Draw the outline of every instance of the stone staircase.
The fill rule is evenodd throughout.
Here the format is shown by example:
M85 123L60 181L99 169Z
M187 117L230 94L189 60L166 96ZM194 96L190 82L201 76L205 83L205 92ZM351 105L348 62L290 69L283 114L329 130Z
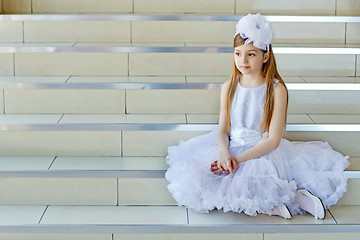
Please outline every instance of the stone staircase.
M258 239L358 239L360 235L360 204L359 199L360 177L360 4L355 0L319 1L253 1L231 0L220 1L110 0L0 0L0 114L0 239L115 239ZM166 188L168 183L164 177L167 166L165 160L167 147L194 136L208 132L218 123L219 91L222 82L230 76L232 56L232 38L236 22L248 12L262 12L272 24L275 34L273 45L280 73L287 85L290 95L286 138L290 140L326 140L333 148L350 157L351 165L347 170L349 189L339 203L329 209L325 220L316 220L310 215L296 216L291 220L267 216L250 217L243 214L214 212L201 214L177 205Z

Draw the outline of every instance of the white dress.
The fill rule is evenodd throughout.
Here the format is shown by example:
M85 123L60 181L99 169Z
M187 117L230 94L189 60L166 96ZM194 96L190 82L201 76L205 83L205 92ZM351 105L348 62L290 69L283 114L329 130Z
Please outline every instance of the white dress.
M226 212L230 211L239 212L254 216L258 213L271 213L271 209L282 204L286 205L293 214L304 213L294 201L296 189L304 188L320 198L327 209L341 198L347 187L347 178L344 173L344 169L349 165L348 158L333 150L328 143L319 141L305 142L291 142L282 138L278 148L267 154L258 158L249 160L239 165L233 174L215 174L211 172L210 165L219 158L217 143L217 126L209 133L194 137L186 141L180 141L179 146L169 146L166 161L169 166L165 176L169 183L168 189L179 206L184 206L199 212L208 212L216 208L221 211ZM230 120L231 124L229 150L233 157L249 149L262 140L259 126L262 119L266 84L253 88L245 88L238 84L234 96L230 113ZM275 84L279 81L275 78Z

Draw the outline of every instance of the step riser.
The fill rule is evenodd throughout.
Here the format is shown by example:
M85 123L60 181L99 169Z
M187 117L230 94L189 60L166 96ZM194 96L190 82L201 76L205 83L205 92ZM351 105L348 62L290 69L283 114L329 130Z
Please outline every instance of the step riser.
M15 90L7 89L5 92L5 113L26 113L24 112L52 113L125 113L125 90L63 90L43 89L21 90Z
M149 90L91 89L5 89L2 92L0 88L0 112L11 114L17 114L56 113L60 114L67 113L79 113L83 114L88 113L98 114L105 113L119 114L124 113L135 114L150 113L167 114L217 114L219 111L219 90L169 89ZM360 114L360 96L359 91L328 91L314 90L310 91L302 90L289 90L289 99L288 114Z
M8 13L78 13L83 12L114 13L157 13L161 14L168 13L197 13L202 14L206 13L217 14L246 14L249 12L260 12L264 14L304 15L356 15L359 9L356 0L338 1L332 1L330 4L328 0L314 1L306 0L293 2L272 0L263 2L236 0L213 1L203 0L177 2L175 5L172 1L160 0L154 0L150 1L144 0L108 0L101 4L96 0L7 0L3 0L4 4L3 12Z
M0 150L0 155L7 156L108 156L166 156L168 146L173 145L177 145L181 139L187 139L207 132L193 131L123 131L122 133L119 131L3 131L0 136L0 144L2 147ZM360 156L359 142L360 136L360 132L286 132L285 137L290 140L310 141L315 140L327 141L334 149L344 154L351 156Z
M177 43L181 42L192 43L229 43L230 47L235 30L236 21L125 21L12 21L4 21L0 23L0 29L8 34L0 35L0 42L26 43L43 42L41 43L52 42L112 42L135 43ZM360 27L360 23L290 23L272 22L272 28L276 35L272 43L331 43L346 44L360 43L360 32L356 30ZM292 31L295 27L299 31Z
M68 53L0 53L0 62L3 66L0 72L2 76L29 76L33 75L46 76L67 76L72 75L95 76L148 76L152 75L183 76L187 75L196 76L229 76L231 72L233 54L229 53L89 53L78 52ZM360 63L359 56L356 64L356 55L318 54L275 54L281 76L360 76Z
M169 184L165 178L122 178L100 179L58 178L0 178L0 192L3 197L0 200L0 205L176 205L176 202L168 191L166 186ZM360 179L348 179L348 189L344 196L337 204L340 205L360 205L359 199Z
M0 155L6 156L19 154L20 155L58 156L121 156L121 131L84 131L80 132L74 131L32 131L15 131L13 132L3 132L0 136L0 142L2 147L0 153Z

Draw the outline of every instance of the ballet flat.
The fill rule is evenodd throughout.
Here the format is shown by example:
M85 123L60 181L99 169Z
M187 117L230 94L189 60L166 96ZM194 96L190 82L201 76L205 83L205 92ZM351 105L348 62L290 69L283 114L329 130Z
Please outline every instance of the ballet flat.
M315 208L315 213L314 215L315 219L324 219L326 214L326 212L323 204L321 200L321 199L314 195L312 193L305 189L300 189L296 191L298 191L304 195L308 197L313 201Z
M283 204L279 206L278 205L279 212L280 210L281 217L282 217L286 219L291 219L292 217L292 216L288 208Z

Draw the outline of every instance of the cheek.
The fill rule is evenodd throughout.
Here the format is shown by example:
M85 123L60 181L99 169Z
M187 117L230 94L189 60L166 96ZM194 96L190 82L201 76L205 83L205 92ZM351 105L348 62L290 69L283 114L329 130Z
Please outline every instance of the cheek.
M239 69L240 63L239 58L237 58L235 57L234 59L236 67Z

